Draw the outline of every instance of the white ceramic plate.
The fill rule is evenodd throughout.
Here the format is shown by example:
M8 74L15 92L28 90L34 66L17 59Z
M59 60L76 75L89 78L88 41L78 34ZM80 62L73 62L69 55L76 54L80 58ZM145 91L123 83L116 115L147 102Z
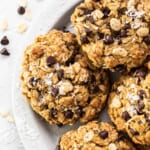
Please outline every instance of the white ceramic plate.
M53 1L53 5L51 5L51 1L47 2L42 12L37 18L32 25L25 38L21 46L19 45L20 46L20 50L17 55L15 72L13 76L12 100L13 110L15 119L19 134L21 138L23 144L26 150L54 150L58 142L58 140L61 134L71 129L75 128L80 125L78 123L74 126L71 127L67 126L60 128L56 126L49 125L40 119L40 117L33 112L29 105L23 98L21 93L20 84L20 78L21 64L23 56L23 52L26 46L33 42L33 40L37 35L46 33L53 28L60 28L64 26L69 25L70 16L73 10L74 10L74 6L82 0L72 0L70 4L70 0L63 0L58 5L58 1L54 2ZM108 118L104 110L102 114L100 119L103 120L108 121ZM56 9L52 9L53 6Z

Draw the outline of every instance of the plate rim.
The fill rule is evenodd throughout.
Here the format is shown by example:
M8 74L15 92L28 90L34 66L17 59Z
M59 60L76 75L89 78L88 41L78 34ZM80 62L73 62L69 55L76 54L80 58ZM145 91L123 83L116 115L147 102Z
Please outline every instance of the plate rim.
M20 107L20 103L17 102L16 94L15 92L19 90L21 91L16 83L19 81L18 74L20 74L20 70L17 74L18 67L21 68L21 62L17 60L21 59L24 51L25 46L30 44L37 35L46 33L53 28L58 21L62 17L66 14L65 13L80 2L82 1L80 0L73 0L71 4L69 0L61 0L61 4L57 5L60 2L54 2L56 7L59 8L62 4L61 10L57 11L57 13L53 14L51 14L51 11L50 6L53 7L51 1L47 1L42 8L43 12L42 10L37 17L34 20L26 34L23 40L22 39L23 42L19 45L19 49L21 49L15 59L16 61L14 64L14 66L15 66L13 70L12 81L11 98L13 114L14 114L15 122L21 141L22 142L25 149L28 150L32 150L35 148L37 149L35 150L40 150L40 147L37 147L38 143L42 141L39 140L44 140L39 137L38 133L36 134L35 134L33 129L31 130L29 130L29 133L26 133L26 128L28 130L28 126L30 128L27 124L25 128L19 126L25 126L25 119L26 115L30 112L21 112L22 108ZM33 137L32 135L31 139L34 139L30 142L28 141L24 141L25 137L24 139L25 134L27 136L31 133L33 133ZM42 150L47 150L47 148L42 146ZM21 103L23 103L26 105L28 105L25 101ZM16 109L18 106L21 110L18 111L18 108ZM49 21L49 20L53 20L54 21ZM42 17L42 21L40 20ZM33 110L29 110L27 111L31 111ZM55 20L52 19L55 18ZM17 97L20 98L20 96ZM22 98L23 100L23 95ZM37 25L38 23L38 27ZM34 141L34 145L33 143Z

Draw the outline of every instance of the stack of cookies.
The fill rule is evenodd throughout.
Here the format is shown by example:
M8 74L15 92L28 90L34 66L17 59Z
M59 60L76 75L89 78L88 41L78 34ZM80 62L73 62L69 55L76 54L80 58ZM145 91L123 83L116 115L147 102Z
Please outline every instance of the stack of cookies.
M57 149L62 150L134 150L138 149L143 150L149 149L150 141L150 0L86 0L77 6L71 17L71 21L76 31L76 35L70 32L65 32L57 30L51 30L48 34L40 36L35 39L34 43L27 47L24 53L21 76L22 84L22 92L24 96L30 104L33 110L41 116L48 122L59 126L68 125L73 125L78 121L85 124L77 129L65 133L60 139ZM97 121L106 103L108 108L108 113L113 125L109 123ZM115 72L121 76L111 86L110 72Z

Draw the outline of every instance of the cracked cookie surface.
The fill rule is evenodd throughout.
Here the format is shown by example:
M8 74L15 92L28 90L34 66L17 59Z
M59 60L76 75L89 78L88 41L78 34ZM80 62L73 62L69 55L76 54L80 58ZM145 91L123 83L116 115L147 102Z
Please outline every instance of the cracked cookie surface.
M67 124L71 125L80 119L80 122L86 122L95 118L98 116L104 105L107 97L109 87L107 74L105 71L99 70L94 71L89 68L87 63L87 59L80 53L80 49L76 39L75 35L71 33L65 33L56 30L52 30L51 32L45 35L37 37L34 43L27 48L24 53L24 60L23 60L21 77L22 83L22 92L25 97L29 102L34 110L44 118L51 124L63 125Z
M101 122L99 123L95 121L91 122L90 122L87 124L79 127L78 129L70 131L66 133L60 138L59 147L58 149L63 150L120 150L118 149L125 150L135 150L135 149L131 143L126 139L120 136L119 134L113 126L105 122Z
M135 143L140 144L150 145L150 62L148 62L145 66L137 69L134 69L134 71L132 71L131 75L123 76L113 85L111 92L109 96L108 108L108 112L111 119L116 126L118 130L122 130L126 131L131 138Z
M90 0L85 0L85 2L80 4L75 10L71 18L71 20L74 26L76 31L79 44L81 45L83 50L91 61L94 66L98 67L107 68L113 71L118 71L122 72L125 71L129 71L133 68L142 65L144 60L150 53L150 5L149 0Z

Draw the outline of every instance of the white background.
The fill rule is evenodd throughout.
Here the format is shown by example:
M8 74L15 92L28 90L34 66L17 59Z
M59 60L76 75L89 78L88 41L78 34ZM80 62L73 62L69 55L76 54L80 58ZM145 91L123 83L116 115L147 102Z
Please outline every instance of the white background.
M12 112L11 103L11 88L13 71L15 62L15 57L17 56L17 52L21 49L19 49L19 44L23 42L22 41L25 35L25 33L21 34L17 32L17 26L21 23L27 24L29 30L29 28L32 23L36 17L38 13L42 10L42 7L46 1L46 0L27 0L27 8L31 10L31 15L32 19L30 20L26 19L25 16L20 15L16 12L19 6L19 0L0 0L0 25L4 17L8 22L8 29L4 32L0 31L0 39L5 35L7 35L9 39L10 43L7 47L11 55L9 56L4 56L0 55L0 114L7 112L11 114L7 116L13 116ZM0 115L0 150L24 150L24 149L17 133L17 128L16 130L15 122L9 122L9 119ZM47 1L51 1L52 6L53 4L54 0L49 0ZM1 49L5 46L0 45L0 49ZM58 4L62 0L57 0Z

